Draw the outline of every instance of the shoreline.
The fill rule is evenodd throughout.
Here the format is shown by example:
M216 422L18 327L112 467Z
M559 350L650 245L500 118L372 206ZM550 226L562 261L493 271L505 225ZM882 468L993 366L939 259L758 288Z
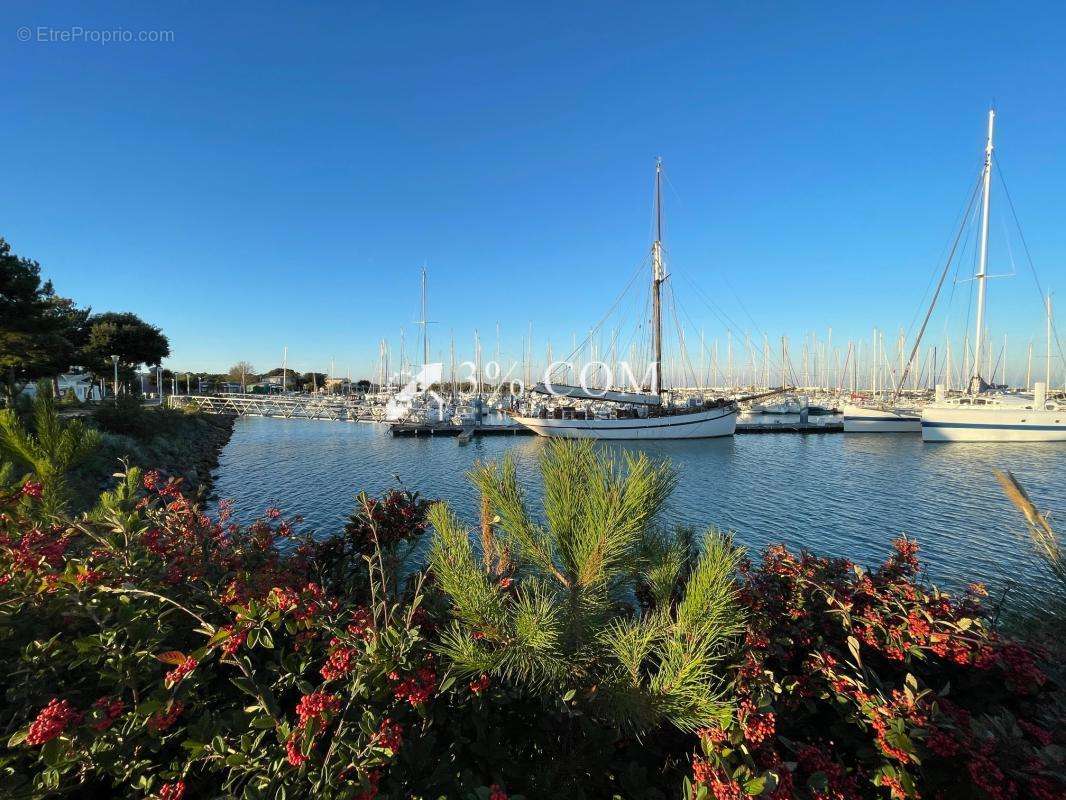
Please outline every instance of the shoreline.
M237 415L176 414L168 411L158 416L152 411L144 416L147 423L143 431L118 432L107 430L97 422L89 422L101 432L101 445L89 460L74 470L71 481L75 496L74 506L79 512L92 508L103 491L114 488L114 474L122 469L122 461L145 470L155 469L166 475L181 478L189 496L199 495L206 501L213 497L215 470L218 466L221 453L230 440Z

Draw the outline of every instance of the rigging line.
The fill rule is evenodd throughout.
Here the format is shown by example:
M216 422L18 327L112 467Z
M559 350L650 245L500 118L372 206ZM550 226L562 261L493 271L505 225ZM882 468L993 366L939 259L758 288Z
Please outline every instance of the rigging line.
M710 299L708 295L684 272L680 272L681 276L685 278L708 307L711 312L722 324L726 329L740 336L742 332L740 328L724 310ZM759 333L763 333L760 329Z
M646 256L638 265L630 279L607 312L593 328L581 343L569 353L565 360L568 361L584 349L585 345L588 344L595 333L614 312L626 295L648 262L648 258ZM550 373L549 377L554 376L556 369Z
M961 271L964 259L967 253L969 242L967 238L963 243L963 248L958 259L948 300L947 307L949 310L952 308L954 299L959 282L959 275ZM944 330L945 336L949 335L950 331L949 319L945 316L945 323ZM966 221L964 217L964 224L973 224L973 220ZM976 208L973 216L976 217Z
M968 215L967 209L953 242L946 262L938 282L929 307L915 341L905 368L901 373L895 395L896 399L900 396L915 355L919 348L927 326L933 312L938 298L953 261L956 250L966 228L965 220ZM975 201L977 195L976 188L971 195L971 207Z
M756 334L767 335L765 331L759 325L754 319L743 302L740 296L729 281L727 275L721 275L722 279L731 292L745 314L756 330Z
M686 308L676 299L676 294L671 285L670 290L671 302L675 323L678 329L682 352L683 359L689 368L690 373L693 380L693 385L698 388L699 381L687 353L687 349L681 328L680 322L678 321L676 312L679 307L681 312L688 320L694 331L697 330L693 321Z
M1005 176L998 158L993 153L993 158L1000 181L1021 240L1023 247L1042 305L1046 303L1046 295L1040 283L1030 251L1010 194L1006 182ZM1063 347L1059 335L1058 328L1052 320L1052 330L1056 333L1054 337L1060 353L1060 358L1066 359L1063 353Z
M650 296L645 296L643 306L642 312L639 318L642 321L633 330L625 346L625 350L628 351L639 333L641 335L641 339L639 343L639 353L643 362L647 354L648 344L644 339L642 331L649 314Z
M733 321L731 319L727 322L717 315L715 309L711 306L711 313L718 317L718 321L723 322L728 330L737 335L740 340L742 332L737 328L736 323L728 324ZM769 364L775 368L778 368L784 366L777 361L777 355L771 355L769 359ZM694 331L696 328L696 324L683 305L681 307L693 328ZM693 285L699 292L699 287L694 284L689 276L681 273L685 278L689 279L689 283ZM754 351L754 346L752 342L748 342L748 349ZM769 339L768 335L761 331L757 332L763 335L762 336Z
M964 205L960 214L955 217L956 222L956 226L965 225L966 219L974 205L975 197L981 185L981 180L982 176L980 172L972 190L968 202ZM922 303L920 302L906 330L907 335L910 335L919 316ZM921 296L920 301L924 301L933 285L936 273L934 272L930 276L925 290ZM941 252L941 259L944 255L944 249Z
M667 301L669 308L678 336L677 353L680 360L681 373L683 378L686 365L690 367L687 356L687 345L685 340L684 333L677 316L677 306L676 297L673 291L673 286L668 287Z

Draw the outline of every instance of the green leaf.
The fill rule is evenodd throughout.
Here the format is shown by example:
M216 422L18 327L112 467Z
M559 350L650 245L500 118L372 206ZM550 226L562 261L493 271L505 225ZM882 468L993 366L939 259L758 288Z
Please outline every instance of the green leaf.
M28 728L19 731L12 735L8 741L8 747L16 747L24 742L28 735Z
M765 776L759 776L744 783L744 790L748 795L755 796L762 794L766 786L767 781Z
M858 639L853 636L848 636L847 641L849 650L856 664L861 667L862 663L860 652L860 645Z

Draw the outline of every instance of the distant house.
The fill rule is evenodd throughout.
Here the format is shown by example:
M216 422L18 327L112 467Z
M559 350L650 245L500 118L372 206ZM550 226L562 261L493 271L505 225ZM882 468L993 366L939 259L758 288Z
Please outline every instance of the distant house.
M85 402L89 400L99 400L101 396L100 387L94 384L91 375L78 373L64 373L53 379L57 397L62 398L73 392L76 398L81 402ZM22 394L32 398L37 396L37 386L33 382L24 387Z
M347 394L351 392L351 381L346 378L327 378L324 388L326 393L337 394Z
M100 400L100 388L93 383L92 375L87 374L67 373L58 376L57 381L58 397L64 397L72 390L79 401Z

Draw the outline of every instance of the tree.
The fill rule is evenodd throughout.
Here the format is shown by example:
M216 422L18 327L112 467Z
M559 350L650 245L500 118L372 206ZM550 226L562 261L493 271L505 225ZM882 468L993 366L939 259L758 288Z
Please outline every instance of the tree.
M100 433L86 426L78 417L65 422L60 419L53 400L51 384L41 381L34 403L32 433L23 425L13 408L0 409L0 452L6 458L31 469L43 487L42 496L43 509L49 514L58 514L65 510L70 498L65 478L70 469L88 457L100 442Z
M90 311L77 309L72 301L57 296L50 281L41 282L39 262L14 255L9 244L0 236L0 366L3 372L3 389L9 403L21 392L27 383L42 378L49 378L67 369L72 362L79 333Z
M110 376L112 368L111 355L118 355L122 374L128 379L132 370L141 364L154 365L169 354L169 342L160 329L145 322L134 314L110 312L91 316L87 322L87 334L79 355L82 365L90 369L97 375Z
M470 476L484 498L480 559L468 532L443 503L435 505L428 516L437 533L431 554L432 575L451 602L454 621L442 635L441 649L459 676L486 674L530 694L576 704L622 729L645 733L666 721L687 732L729 719L730 707L723 701L725 662L743 626L733 579L740 554L725 537L708 532L699 551L692 548L692 538L659 532L653 522L675 483L668 465L652 463L645 455L626 454L624 468L597 454L589 441L551 440L542 452L539 466L544 485L543 522L530 515L511 460L477 466Z
M253 365L246 361L239 361L229 369L228 375L229 381L240 382L255 382L257 378Z
M306 389L310 390L311 388L322 389L325 385L327 377L325 373L312 372L303 373L299 378L299 385L301 385Z

